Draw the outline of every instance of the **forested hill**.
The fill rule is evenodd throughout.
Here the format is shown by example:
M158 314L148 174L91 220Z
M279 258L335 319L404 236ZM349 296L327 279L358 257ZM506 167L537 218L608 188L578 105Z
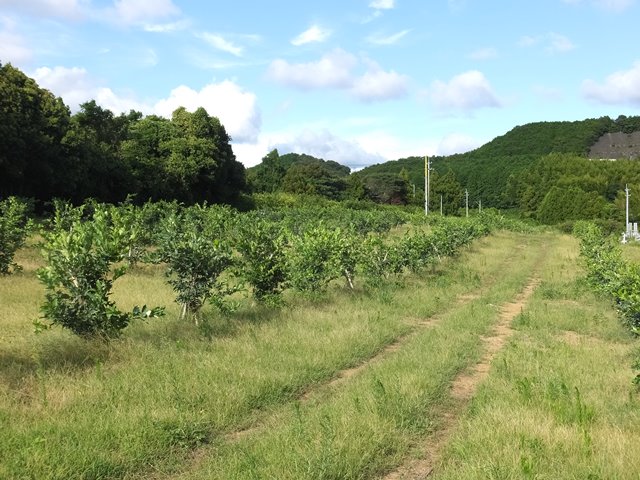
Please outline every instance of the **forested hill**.
M608 117L569 122L538 122L516 127L505 134L470 152L444 157L432 157L431 161L436 177L450 171L454 174L457 181L462 187L468 189L474 201L482 200L484 204L501 208L516 207L513 199L506 195L509 179L517 174L543 156L554 153L587 156L592 146L605 134L617 132L629 133L640 130L640 117L631 117L621 116L614 120ZM411 183L421 189L424 182L424 157L409 157L370 166L357 173L361 178L385 174L406 175ZM621 158L629 156L620 154Z

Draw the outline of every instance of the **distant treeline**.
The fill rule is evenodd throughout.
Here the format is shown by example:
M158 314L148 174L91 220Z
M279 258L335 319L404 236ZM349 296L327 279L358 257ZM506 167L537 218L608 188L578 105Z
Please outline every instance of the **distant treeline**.
M606 219L620 222L624 216L620 199L626 183L640 198L640 162L633 160L606 162L587 159L589 150L604 134L617 132L630 133L640 130L640 117L619 116L615 121L609 117L572 122L540 122L519 126L479 148L470 152L444 157L430 158L435 181L432 185L432 199L436 208L440 193L460 189L469 191L471 205L476 206L481 199L483 205L503 209L515 209L525 216L547 223L555 223L577 219ZM421 199L423 199L424 171L424 157L410 157L367 167L356 174L364 179L372 175L393 175L407 177L411 186L415 185ZM631 204L632 216L640 219L640 200ZM450 177L449 188L438 188L438 178ZM457 204L462 207L462 199Z
M115 203L133 194L140 202L148 200L176 200L189 204L202 201L234 203L246 189L244 166L235 159L226 130L217 118L210 116L202 107L191 114L183 108L177 109L170 120L154 115L145 117L139 112L132 111L117 116L92 101L83 104L78 112L72 115L62 99L39 87L35 81L9 64L0 65L0 198L12 195L32 198L42 203L57 197L80 203L88 198Z
M30 197L41 203L61 198L80 204L88 198L116 204L132 194L138 204L150 200L175 200L187 204L203 202L250 206L255 202L247 194L279 193L322 197L333 200L365 201L388 204L424 204L424 157L410 157L371 166L356 172L334 161L316 158L305 154L269 152L258 165L247 170L235 159L229 137L220 121L201 108L191 113L179 107L169 119L132 111L117 116L92 101L83 104L78 112L72 115L64 103L11 65L0 65L0 198L11 196ZM608 117L571 122L538 122L517 127L477 149L463 154L431 158L430 206L435 212L442 206L444 214L459 214L464 211L465 189L469 194L469 207L476 208L481 201L483 206L517 211L523 216L551 224L579 219L597 219L620 223L624 217L621 196L626 183L631 187L631 219L640 219L640 162L632 160L609 162L586 159L591 148L604 134L640 132L640 117L620 116L614 120Z

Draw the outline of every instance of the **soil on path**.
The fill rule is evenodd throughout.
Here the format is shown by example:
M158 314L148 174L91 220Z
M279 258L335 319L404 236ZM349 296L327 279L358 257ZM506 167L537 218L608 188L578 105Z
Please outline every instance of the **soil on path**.
M429 437L423 447L424 453L422 458L408 462L386 476L384 480L417 479L424 479L431 476L444 448L450 439L462 414L484 379L488 376L492 361L496 355L506 343L513 332L511 325L514 318L522 312L527 302L539 284L539 279L531 278L523 290L513 301L502 306L498 322L494 328L492 336L484 338L485 352L481 360L472 367L456 377L451 385L450 393L453 400L449 408L437 413L440 420L438 430Z

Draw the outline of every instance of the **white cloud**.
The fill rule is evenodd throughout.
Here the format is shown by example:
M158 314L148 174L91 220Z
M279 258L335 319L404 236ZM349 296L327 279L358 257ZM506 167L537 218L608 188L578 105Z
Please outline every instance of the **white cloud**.
M458 133L451 133L442 138L438 144L436 151L437 151L436 155L445 156L452 155L458 153L463 153L474 149L482 145L484 142L467 135Z
M299 64L291 64L279 58L271 63L266 75L275 82L280 84L305 90L324 88L348 88L352 83L351 73L358 63L357 57L340 49L336 49L323 56L319 61Z
M235 83L229 80L207 85L198 91L183 85L172 90L168 98L158 101L153 108L154 113L170 118L173 111L181 106L192 112L199 107L205 108L210 115L218 117L234 140L240 143L251 143L256 141L261 128L261 116L258 108L256 95L243 89Z
M41 87L48 89L57 96L61 96L72 111L77 111L80 104L93 99L100 105L116 113L126 112L132 109L140 111L148 111L150 107L137 101L130 95L118 95L109 88L97 86L95 81L84 68L74 67L70 68L57 66L53 68L45 67L39 68L31 75Z
M96 94L86 100L94 99L97 104L114 112L114 114L125 113L131 110L139 111L144 113L148 112L149 108L146 104L138 102L132 94L125 95L121 95L106 87L97 88Z
M173 4L172 0L116 0L113 7L117 20L127 25L145 24L154 21L171 17L180 14L179 8Z
M299 46L310 43L319 43L323 42L327 40L331 34L331 30L324 29L316 25L313 25L308 29L297 36L291 40L291 44L295 46Z
M408 34L411 30L407 29L390 35L384 35L378 34L367 37L367 42L377 45L393 45L397 43Z
M304 153L327 160L334 160L353 169L380 162L385 161L385 158L379 154L368 151L356 140L352 139L346 139L336 135L327 129L315 130L305 129L286 139L280 139L278 143L274 144L274 148L278 148L280 153L286 153L291 152L300 153Z
M565 36L555 33L550 33L548 36L549 46L546 48L552 53L562 53L570 51L575 49L575 45Z
M1 0L0 5L22 11L35 16L52 17L58 17L75 20L82 18L86 15L89 5L89 0Z
M599 103L610 104L631 105L640 106L640 61L636 61L631 69L624 71L615 72L608 76L602 84L600 84L592 80L586 80L582 86L582 93L588 99Z
M341 49L337 49L325 54L319 61L299 64L291 64L281 59L275 60L269 67L267 73L268 78L282 85L303 90L322 89L340 89L348 91L354 98L366 102L396 98L406 95L408 87L408 78L393 71L386 72L374 62L365 59L361 61L355 56ZM364 71L358 75L357 70Z
M436 153L437 141L422 137L416 139L414 138L400 137L390 134L383 130L374 130L358 135L354 139L367 152L383 158L383 161L395 160L412 156L432 155Z
M469 54L469 58L480 61L488 60L492 59L497 58L498 54L497 49L490 47L484 47L486 48L481 48L474 51Z
M552 54L569 52L577 47L572 42L568 37L554 32L551 32L544 35L532 36L525 36L521 37L517 44L521 47L528 48L540 45L544 47L546 51Z
M158 101L154 104L140 102L131 94L116 92L107 87L101 86L84 68L44 67L36 70L31 76L43 87L62 97L74 112L78 110L80 104L93 99L100 105L118 114L132 109L148 114L156 114L169 118L174 110L181 106L192 112L199 107L204 107L210 115L218 117L229 134L238 142L254 142L258 137L261 126L261 117L257 105L256 95L243 89L233 82L228 80L207 85L198 91L183 85L172 90L167 98Z
M523 47L532 47L540 43L541 38L539 37L525 36L522 36L518 42L518 46Z
M48 89L57 96L62 97L66 104L74 111L78 110L78 105L95 97L98 89L93 84L87 72L84 68L75 67L71 68L57 66L53 68L45 67L39 68L31 75L41 87Z
M442 111L453 111L451 110L468 111L488 107L500 107L501 103L485 76L479 71L473 70L455 76L446 83L439 80L433 82L428 91L428 97L436 108Z
M324 159L337 161L353 170L357 170L372 164L418 155L432 155L437 153L439 141L422 137L412 138L394 136L383 129L371 129L357 135L343 135L336 132L333 128L340 128L344 122L338 122L328 128L322 125L306 125L294 130L261 134L256 142L240 144L234 143L233 148L237 158L246 166L256 165L272 149L277 148L281 154L292 152L309 154ZM372 119L361 119L356 122L360 126L372 126ZM470 146L468 141L465 145Z
M594 4L593 5L602 9L614 12L622 12L633 6L636 2L636 0L592 0L588 3ZM563 2L568 4L579 5L585 2L582 0L563 0Z
M0 61L7 63L11 62L15 64L19 64L30 61L33 53L27 44L24 38L15 31L15 23L8 18L0 17L0 24L3 28L0 31Z
M362 22L364 24L368 23L382 16L385 10L390 10L395 8L395 0L371 0L368 6L374 11L371 14L363 19Z
M222 36L217 34L204 32L205 33L198 34L197 37L205 41L211 46L216 49L226 52L238 57L241 57L244 49L240 46L238 46L227 40Z
M378 10L393 9L395 6L395 0L373 0L369 3L369 7Z
M368 102L379 100L384 100L404 97L407 93L408 78L393 71L387 72L378 68L368 71L361 76L356 78L350 91L352 95L358 99Z
M275 132L262 134L255 142L247 143L233 143L233 149L237 159L248 167L258 164L265 155L276 147L280 154L291 153L303 153L327 160L334 160L353 169L357 169L374 163L378 163L387 160L382 155L368 151L358 140L344 138L339 136L327 129L321 128L320 129L307 127L294 131Z
M142 27L146 32L159 33L169 33L186 29L189 25L189 22L186 20L178 20L180 21L166 23L152 24L146 24Z

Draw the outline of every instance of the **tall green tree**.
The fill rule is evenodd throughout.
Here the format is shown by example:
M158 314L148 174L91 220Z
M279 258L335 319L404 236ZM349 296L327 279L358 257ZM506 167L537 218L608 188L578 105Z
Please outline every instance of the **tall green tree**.
M434 211L438 209L440 204L440 199L442 196L443 214L450 215L456 214L463 205L463 196L464 198L463 188L456 178L454 171L450 170L443 175L434 174L431 183L431 207Z
M386 173L366 175L363 180L368 198L378 203L399 204L406 204L408 199L408 182L397 175Z
M341 199L347 187L345 179L340 177L331 171L326 165L326 163L319 160L314 160L295 164L290 167L282 181L282 190L290 193L309 194L319 195L333 199Z
M283 179L286 173L286 169L282 161L277 149L274 149L262 158L262 162L252 170L248 178L249 183L252 190L259 193L272 193L279 190Z
M66 133L70 119L70 112L61 99L38 86L36 82L10 64L0 65L0 197L15 195L47 200L57 193L54 186L60 183L64 170L61 166L64 156L60 142Z
M135 112L117 117L109 110L102 107L92 100L82 104L79 111L72 116L69 128L62 141L65 152L65 177L61 179L59 190L64 198L69 198L78 203L89 197L113 203L124 200L128 193L133 193L133 185L131 171L123 160L120 149L128 134L129 124L135 122L141 114Z

